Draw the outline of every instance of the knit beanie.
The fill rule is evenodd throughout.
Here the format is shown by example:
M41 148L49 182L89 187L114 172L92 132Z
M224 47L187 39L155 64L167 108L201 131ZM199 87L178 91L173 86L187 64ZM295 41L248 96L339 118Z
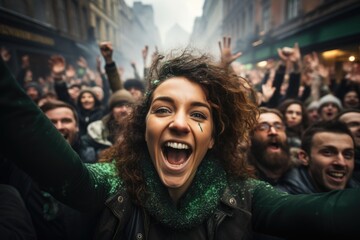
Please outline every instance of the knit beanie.
M81 97L84 93L90 93L98 102L99 100L94 90L90 87L84 87L80 90L79 95L79 101Z
M133 97L130 92L124 89L122 89L117 91L112 94L109 100L109 106L111 110L117 105L123 103L134 103L135 101Z
M43 94L43 92L42 88L39 83L32 81L30 82L28 82L25 86L25 90L29 89L27 88L32 88L37 89L35 90L39 93L38 94L40 98Z
M338 98L331 94L328 94L326 95L321 98L320 97L319 104L319 110L321 110L324 105L328 103L332 103L336 105L340 111L342 109L342 105L340 100Z
M130 90L130 88L134 88L139 90L143 92L144 90L144 86L143 82L137 79L129 79L124 82L124 87L126 90Z
M306 108L306 110L310 111L311 110L320 108L319 107L319 101L314 101L310 102L310 103Z

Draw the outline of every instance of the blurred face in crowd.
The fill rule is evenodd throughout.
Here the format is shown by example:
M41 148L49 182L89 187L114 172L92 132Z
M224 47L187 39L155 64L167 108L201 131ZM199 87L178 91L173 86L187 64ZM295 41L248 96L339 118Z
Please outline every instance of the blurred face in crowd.
M81 89L78 87L75 86L70 88L69 87L68 91L71 98L74 102L76 102L79 96L80 92Z
M314 123L318 121L319 119L318 109L316 108L311 108L313 109L308 109L307 112L308 120L309 118L310 123Z
M320 111L320 118L325 121L329 121L334 119L337 114L338 114L339 110L336 104L329 102L330 103L325 103L322 107Z
M131 88L127 89L132 95L134 97L135 101L140 101L142 99L143 95L142 91L136 88L132 87L129 87Z
M208 150L212 148L214 143L213 136L214 125L212 117L212 111L205 94L201 87L196 83L190 81L183 77L174 77L164 81L155 89L149 111L146 120L146 130L145 137L150 155L156 170L162 182L169 190L171 197L176 199L184 193L191 183L194 177L198 167Z
M294 104L290 104L286 110L285 113L286 122L288 127L292 127L296 126L300 124L302 120L302 110L300 105L295 103Z
M350 92L346 93L343 100L344 108L358 108L359 106L359 98L358 94L354 91L348 91Z
M319 191L324 192L332 190L337 190L344 189L352 174L354 167L354 143L351 136L343 133L323 132L319 132L314 135L312 141L312 146L309 157L303 150L299 156L308 167L309 174L313 180L316 187Z
M115 105L112 110L112 113L114 117L116 122L120 124L129 116L133 109L132 108L128 103L121 103L116 105Z
M45 114L50 120L70 145L73 145L76 139L77 135L79 128L78 130L76 119L72 110L68 108L64 107L59 107L45 112Z
M257 162L263 167L269 170L276 170L285 166L287 167L289 162L289 147L287 143L287 137L285 131L285 127L281 119L277 114L273 113L262 113L259 117L258 124L251 139L251 151L255 158Z
M339 121L344 122L350 130L352 134L355 141L356 147L360 147L360 113L356 112L350 112L343 114L339 119Z
M94 96L90 93L86 92L81 95L81 99L80 100L82 105L84 109L89 110L90 110L94 109L95 105L95 101Z
M34 101L35 101L39 98L39 94L38 90L34 87L28 87L26 90L27 95Z
M31 70L26 70L24 78L25 83L26 82L31 82L33 79L33 74Z

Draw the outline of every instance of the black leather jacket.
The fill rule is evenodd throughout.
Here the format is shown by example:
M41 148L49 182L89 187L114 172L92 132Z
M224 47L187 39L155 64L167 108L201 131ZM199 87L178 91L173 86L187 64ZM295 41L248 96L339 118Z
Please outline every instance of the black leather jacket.
M189 240L194 239L251 239L252 234L251 225L251 195L247 194L240 199L236 199L228 187L224 193L218 206L214 213L202 224L186 231L177 231L160 224L141 208L135 206L131 203L127 194L125 191L121 191L116 194L107 200L105 204L106 208L103 212L94 239L108 240L112 239L116 240L121 239L185 239Z

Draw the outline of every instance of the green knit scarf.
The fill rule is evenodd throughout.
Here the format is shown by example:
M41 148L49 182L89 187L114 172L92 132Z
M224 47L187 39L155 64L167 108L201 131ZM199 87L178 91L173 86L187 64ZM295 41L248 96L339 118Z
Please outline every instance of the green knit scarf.
M213 214L218 204L227 184L225 171L215 159L207 157L205 157L199 167L191 185L179 201L177 208L171 199L167 189L162 183L150 159L141 162L146 183L147 192L149 193L145 206L146 210L156 219L164 225L177 230L185 230L200 224L212 214Z

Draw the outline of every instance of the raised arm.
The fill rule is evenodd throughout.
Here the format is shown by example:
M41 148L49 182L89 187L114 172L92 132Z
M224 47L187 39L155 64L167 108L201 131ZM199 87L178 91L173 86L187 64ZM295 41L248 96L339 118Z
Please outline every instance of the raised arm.
M59 55L54 55L50 57L49 62L49 66L51 70L51 75L54 80L55 85L54 86L57 95L59 100L66 102L76 107L76 103L72 100L68 91L68 87L66 82L65 79L66 79L65 70L66 66L66 62L63 56Z
M233 54L231 48L231 37L223 37L223 41L222 42L220 41L218 42L221 56L221 64L225 65L223 66L225 67L229 67L231 63L241 56L242 53L241 52L237 52Z
M268 185L264 185L257 188L254 192L252 204L253 222L254 230L268 234L287 238L306 239L312 236L318 239L351 239L355 236L359 236L360 232L360 222L356 220L360 213L359 200L360 202L360 189L351 189L332 191L327 193L311 194L290 195L276 191Z
M108 42L101 42L99 45L100 51L105 61L105 70L112 92L114 92L123 88L122 86L122 82L119 74L117 70L117 67L112 57L113 53L113 50L112 43Z
M84 165L79 157L49 120L31 100L20 87L4 64L0 59L0 108L2 112L0 116L0 150L7 158L12 160L35 180L44 188L51 193L58 199L71 206L77 209L97 212L101 210L103 202L107 195L106 185L100 185L93 170L89 171ZM97 183L98 188L94 188Z

